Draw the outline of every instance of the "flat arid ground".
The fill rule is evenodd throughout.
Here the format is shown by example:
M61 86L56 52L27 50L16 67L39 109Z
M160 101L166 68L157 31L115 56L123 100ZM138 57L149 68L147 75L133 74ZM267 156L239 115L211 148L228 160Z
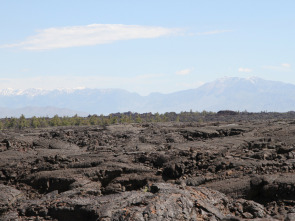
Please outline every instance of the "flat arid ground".
M242 220L246 219L267 220L295 220L295 120L272 120L196 123L151 123L102 126L35 129L25 129L21 131L1 131L0 137L0 220L175 220Z

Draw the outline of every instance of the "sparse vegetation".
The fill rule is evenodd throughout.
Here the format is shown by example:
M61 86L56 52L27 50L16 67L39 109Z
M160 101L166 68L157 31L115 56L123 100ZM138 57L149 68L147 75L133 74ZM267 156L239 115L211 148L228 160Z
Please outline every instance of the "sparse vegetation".
M295 119L295 112L291 111L285 113L269 112L252 113L247 111L240 112L230 111L220 111L216 113L208 111L196 112L191 110L188 112L182 112L178 113L172 112L167 112L163 114L157 113L142 113L144 114L130 112L120 113L116 113L104 116L105 115L90 115L87 117L81 117L77 115L70 117L61 117L57 115L51 118L47 117L38 117L34 116L30 118L26 118L23 114L18 118L13 117L9 118L0 119L0 130L7 129L17 129L21 130L27 128L38 128L64 126L88 126L90 125L105 126L113 124L145 123L158 122L193 122L200 123L218 121L234 122L244 120L259 120L282 119Z

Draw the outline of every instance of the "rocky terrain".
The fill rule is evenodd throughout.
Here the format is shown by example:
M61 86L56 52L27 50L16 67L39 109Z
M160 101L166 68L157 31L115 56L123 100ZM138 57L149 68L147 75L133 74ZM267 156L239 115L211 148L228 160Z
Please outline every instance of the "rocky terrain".
M295 120L255 120L251 121L196 123L157 123L83 127L35 129L28 129L20 131L5 130L0 133L0 220L171 220L243 220L247 219L266 220L295 220Z

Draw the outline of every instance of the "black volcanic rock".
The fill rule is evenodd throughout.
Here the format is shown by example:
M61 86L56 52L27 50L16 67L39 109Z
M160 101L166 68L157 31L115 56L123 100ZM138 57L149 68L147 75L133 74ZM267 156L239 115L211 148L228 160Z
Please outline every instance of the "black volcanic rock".
M2 148L0 154L0 220L241 220L245 219L284 220L292 220L294 216L295 194L295 183L294 179L295 165L294 151L295 137L289 135L295 133L295 123L291 120L253 120L247 121L208 123L154 123L114 125L102 127L95 126L29 129L16 131L6 130L0 134L0 144Z

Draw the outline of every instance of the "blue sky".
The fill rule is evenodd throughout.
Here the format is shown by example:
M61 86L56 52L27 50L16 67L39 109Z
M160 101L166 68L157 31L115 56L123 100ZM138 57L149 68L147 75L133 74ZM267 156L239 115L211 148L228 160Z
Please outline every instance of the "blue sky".
M46 89L87 87L94 88L121 88L145 95L155 91L165 93L197 87L203 83L226 76L243 77L255 76L270 80L277 80L295 84L295 42L295 1L291 0L254 0L240 1L232 0L200 1L196 0L168 1L164 0L158 1L119 0L97 1L54 0L46 1L34 0L18 1L0 0L0 25L1 29L0 42L0 89L7 88L23 89L28 88L42 88Z

